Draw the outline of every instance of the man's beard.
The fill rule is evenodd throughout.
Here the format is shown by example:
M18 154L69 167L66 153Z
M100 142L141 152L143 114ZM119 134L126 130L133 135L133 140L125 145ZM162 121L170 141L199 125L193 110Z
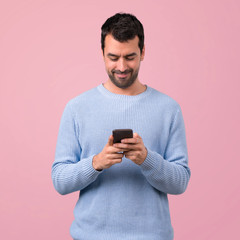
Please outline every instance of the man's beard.
M116 70L112 70L111 72L107 72L110 79L113 84L118 87L122 89L125 89L129 87L134 83L138 76L138 72L139 70L138 68L135 72L131 69L123 72ZM125 74L129 73L131 74L130 77L128 75L126 78L118 79L114 76L115 73L120 74Z

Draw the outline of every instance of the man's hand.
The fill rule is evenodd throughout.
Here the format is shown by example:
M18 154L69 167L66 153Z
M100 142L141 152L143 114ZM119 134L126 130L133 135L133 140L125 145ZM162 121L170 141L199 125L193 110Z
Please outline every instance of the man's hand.
M95 169L99 171L108 168L117 163L123 162L122 161L122 159L124 155L123 153L118 153L123 151L119 148L113 146L113 136L111 135L108 140L108 142L100 153L94 156L93 159L92 164L94 168Z
M117 143L112 145L117 148L124 152L125 157L131 160L135 163L139 165L140 165L143 163L147 156L147 150L145 146L144 145L142 138L136 133L134 133L133 136L133 138L126 138L121 141L121 143Z

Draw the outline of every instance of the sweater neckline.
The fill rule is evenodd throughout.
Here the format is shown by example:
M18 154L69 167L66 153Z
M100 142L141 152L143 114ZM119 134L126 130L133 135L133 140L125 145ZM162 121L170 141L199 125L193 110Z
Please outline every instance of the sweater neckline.
M130 100L139 100L145 97L150 94L151 90L151 86L150 88L149 86L145 84L146 88L147 89L143 92L136 95L129 95L117 94L110 91L103 86L103 83L101 83L97 88L102 94L108 97L113 99Z

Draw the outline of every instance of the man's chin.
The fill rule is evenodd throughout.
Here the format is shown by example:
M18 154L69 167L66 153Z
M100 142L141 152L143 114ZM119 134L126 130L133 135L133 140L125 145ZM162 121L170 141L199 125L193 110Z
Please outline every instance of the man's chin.
M122 83L121 81L121 83L117 81L112 82L114 81L111 82L115 85L115 86L119 88L124 89L128 88L131 84L130 85L127 83Z
M113 84L119 88L124 89L125 89L129 87L129 84L125 84L116 82Z
M124 89L128 88L129 87L135 82L136 78L133 81L132 75L131 75L127 77L121 78L116 76L110 75L109 76L109 77L112 83L119 88Z

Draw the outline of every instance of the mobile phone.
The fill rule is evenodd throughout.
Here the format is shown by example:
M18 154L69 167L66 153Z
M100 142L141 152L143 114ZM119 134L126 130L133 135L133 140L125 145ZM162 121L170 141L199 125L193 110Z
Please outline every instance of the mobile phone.
M133 138L133 133L132 129L116 129L112 131L113 137L114 138L113 143L121 143L121 140L127 138Z

